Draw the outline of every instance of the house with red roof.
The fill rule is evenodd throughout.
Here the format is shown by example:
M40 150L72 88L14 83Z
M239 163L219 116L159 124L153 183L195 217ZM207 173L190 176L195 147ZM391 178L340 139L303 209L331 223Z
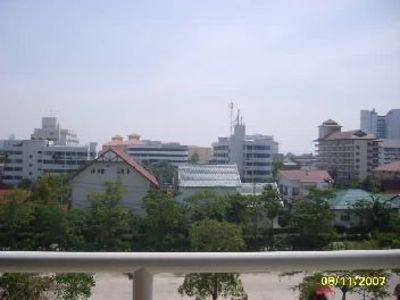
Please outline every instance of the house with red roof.
M292 200L301 199L307 195L308 188L313 187L319 189L326 189L332 186L333 182L332 178L327 171L323 170L315 170L302 169L298 170L278 170L278 182L280 191L282 195L285 200Z
M373 170L373 175L376 180L380 183L384 191L390 193L400 193L400 160L396 160L388 164L378 166L378 167Z
M124 190L124 194L120 204L136 211L141 211L142 198L145 196L149 189L159 187L156 177L135 161L121 149L110 149L103 152L95 159L73 176L71 180L72 191L71 202L72 207L79 207L77 208L87 207L89 204L88 196L95 192L101 192L105 190L104 182L116 182L121 184Z

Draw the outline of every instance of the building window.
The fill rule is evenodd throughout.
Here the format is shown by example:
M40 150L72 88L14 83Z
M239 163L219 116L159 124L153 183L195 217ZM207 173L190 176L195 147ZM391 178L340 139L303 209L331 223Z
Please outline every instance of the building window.
M345 222L348 221L346 222L350 221L350 216L348 215L341 215L340 218L340 220Z
M300 194L300 189L296 187L293 187L292 190L292 195L295 196L296 196Z
M130 174L130 169L128 167L127 171L127 174Z

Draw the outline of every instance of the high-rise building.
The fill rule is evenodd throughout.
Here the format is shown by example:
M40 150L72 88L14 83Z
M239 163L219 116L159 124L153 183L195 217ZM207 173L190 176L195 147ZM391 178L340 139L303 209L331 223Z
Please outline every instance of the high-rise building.
M19 140L14 139L4 140L0 142L0 151L4 157L4 166L2 180L5 184L16 185L24 179L28 179L34 181L46 174L67 174L75 171L97 156L96 143L91 143L87 145L79 145L76 134L72 131L68 129L61 129L56 118L42 118L42 128L34 130L30 140L25 139Z
M338 123L332 120L328 120L319 126L319 135L317 141L317 166L322 169L327 170L334 178L336 182L344 184L349 183L354 179L360 180L364 180L367 176L371 174L372 169L379 165L379 142L373 134L367 134L361 130L343 131Z
M213 158L211 163L216 164L237 164L237 165L242 182L264 182L269 181L272 177L272 164L273 158L278 152L278 143L274 141L273 136L261 135L262 134L246 135L246 129L245 125L241 120L238 115L233 130L233 134L229 137L219 137L218 142L212 143L213 151Z
M361 110L360 115L360 126L361 130L367 133L376 135L377 138L388 139L400 139L400 109L393 109L389 111L386 115L378 115L374 108L372 111L366 110Z

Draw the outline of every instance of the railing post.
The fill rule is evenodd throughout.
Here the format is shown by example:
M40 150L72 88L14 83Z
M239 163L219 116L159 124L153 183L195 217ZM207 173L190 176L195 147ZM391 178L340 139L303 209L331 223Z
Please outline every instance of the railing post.
M133 285L133 299L136 300L152 300L153 292L153 274L148 271L148 270L144 268L140 268L134 272Z

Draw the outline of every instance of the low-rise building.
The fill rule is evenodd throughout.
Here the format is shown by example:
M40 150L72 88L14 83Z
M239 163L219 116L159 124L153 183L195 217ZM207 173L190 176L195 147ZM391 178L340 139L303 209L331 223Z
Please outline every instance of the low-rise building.
M304 198L307 194L309 188L313 187L319 189L327 189L332 186L333 182L332 178L327 171L323 170L304 170L278 170L278 181L279 189L282 195L285 200L295 200Z
M178 189L181 198L186 198L205 190L211 190L222 195L233 194L237 193L237 189L241 187L241 181L237 166L233 164L231 165L182 165L178 166Z
M341 190L337 192L334 198L328 200L329 205L335 216L334 225L346 228L356 227L360 226L360 219L354 211L353 206L359 201L372 201L371 193L360 189L349 189L345 190ZM379 201L383 202L389 200L391 209L398 213L400 212L400 199L399 195L379 194L378 197Z
M373 175L374 179L378 181L382 187L384 191L389 192L393 192L400 193L400 160L397 160L385 165L382 165L378 167L373 170Z
M123 151L115 149L110 149L103 152L94 160L84 168L74 175L70 181L72 186L72 194L71 201L72 207L87 207L89 204L88 196L95 192L101 192L105 190L104 183L109 182L121 183L124 193L120 204L138 212L142 212L142 200L150 188L158 188L158 183L156 177L141 166Z
M389 164L390 163L397 160L400 160L400 138L399 140L389 139L381 139L379 143L379 165Z

